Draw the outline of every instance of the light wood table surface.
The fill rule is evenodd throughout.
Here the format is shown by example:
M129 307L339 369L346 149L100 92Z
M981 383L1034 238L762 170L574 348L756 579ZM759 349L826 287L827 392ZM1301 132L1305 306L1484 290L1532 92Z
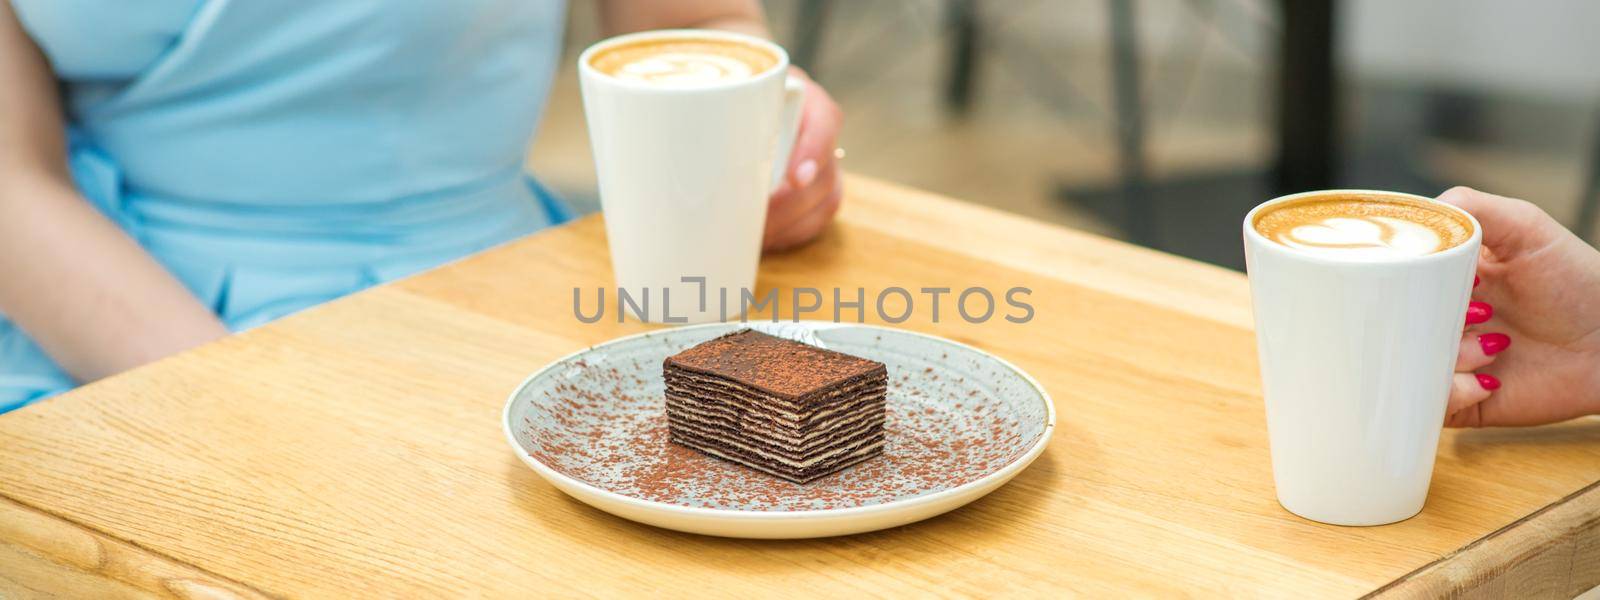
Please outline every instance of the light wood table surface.
M664 593L676 596L743 597L758 593L828 596L1185 594L1354 596L1365 594L1570 597L1600 583L1600 424L1594 419L1532 429L1445 432L1428 505L1419 516L1399 524L1362 529L1322 525L1293 517L1274 502L1245 278L1240 274L872 180L852 177L839 222L818 244L762 261L761 286L833 288L1028 287L1037 317L1029 324L963 322L946 303L937 325L923 309L903 327L949 337L996 353L1034 374L1056 399L1060 426L1043 457L1008 485L972 505L919 524L854 537L780 542L709 538L651 528L609 516L563 496L516 460L499 431L506 394L529 373L565 353L649 326L575 320L571 288L611 285L602 223L597 216L529 237L416 277L378 287L0 417L0 598L56 594L73 597L332 597Z

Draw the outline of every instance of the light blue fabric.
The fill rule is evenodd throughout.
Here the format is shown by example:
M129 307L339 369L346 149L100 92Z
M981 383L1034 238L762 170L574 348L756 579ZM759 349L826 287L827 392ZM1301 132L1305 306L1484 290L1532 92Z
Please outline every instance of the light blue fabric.
M20 19L61 78L70 116L70 167L80 191L159 260L233 329L245 329L386 280L408 275L570 218L568 210L520 170L559 58L565 4L554 0L453 0L449 2L394 2L387 0L11 0ZM0 316L0 413L70 388L75 384L15 326Z

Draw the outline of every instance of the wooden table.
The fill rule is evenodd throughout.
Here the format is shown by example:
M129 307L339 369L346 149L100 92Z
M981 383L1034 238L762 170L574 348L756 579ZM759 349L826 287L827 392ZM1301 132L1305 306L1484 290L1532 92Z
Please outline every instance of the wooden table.
M847 538L778 542L717 539L660 530L611 517L565 497L516 460L498 429L504 397L527 373L575 349L647 327L636 323L581 324L571 315L572 287L610 285L602 223L596 216L524 239L429 273L364 292L0 417L0 596L55 592L73 596L398 596L650 593L709 596L796 592L818 595L1134 593L1353 596L1369 592L1569 597L1600 583L1600 422L1590 420L1532 429L1446 432L1429 502L1419 517L1388 527L1350 528L1314 524L1286 513L1274 502L1245 281L1239 274L867 179L853 178L839 223L818 244L763 261L761 285L866 288L944 286L1030 287L1034 322L967 324L945 304L939 325L923 310L905 327L951 337L997 353L1034 374L1055 397L1061 420L1048 452L1010 484L973 505L917 525Z

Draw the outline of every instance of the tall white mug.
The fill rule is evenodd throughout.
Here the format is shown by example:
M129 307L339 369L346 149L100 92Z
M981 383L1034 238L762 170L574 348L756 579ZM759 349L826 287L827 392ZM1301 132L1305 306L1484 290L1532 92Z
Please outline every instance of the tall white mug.
M706 322L740 317L741 289L754 289L769 195L782 178L798 125L804 89L802 81L788 75L789 57L780 46L753 36L706 30L662 30L618 36L592 45L579 58L580 83L592 145L612 264L619 293L628 294L628 315L636 308L651 322ZM688 87L655 85L608 76L591 66L592 57L612 46L656 38L726 39L765 49L775 57L775 66L749 78ZM608 298L611 309L619 303Z
M1341 525L1379 525L1407 519L1422 510L1430 482L1482 236L1480 224L1464 211L1420 196L1361 190L1335 190L1289 195L1262 204L1246 215L1243 231L1270 440L1271 460L1278 500L1290 512L1315 521ZM1308 196L1344 193L1387 195L1433 203L1464 216L1474 227L1469 240L1455 247L1423 256L1370 260L1355 260L1313 256L1266 239L1253 227L1257 215L1272 206Z

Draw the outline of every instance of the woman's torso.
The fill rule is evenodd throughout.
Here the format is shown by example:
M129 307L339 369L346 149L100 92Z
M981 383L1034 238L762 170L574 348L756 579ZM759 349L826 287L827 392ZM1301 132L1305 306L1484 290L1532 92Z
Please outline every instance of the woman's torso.
M373 283L413 272L562 219L525 179L520 169L558 61L565 5L557 0L155 0L133 3L116 0L11 0L23 25L45 53L63 84L73 142L72 166L79 188L234 326L248 326Z
M238 203L297 204L380 201L467 184L519 162L537 120L560 50L563 7L557 2L534 0L335 0L161 0L133 3L116 0L14 0L21 18L65 83L72 119L123 167L129 187L143 193Z

